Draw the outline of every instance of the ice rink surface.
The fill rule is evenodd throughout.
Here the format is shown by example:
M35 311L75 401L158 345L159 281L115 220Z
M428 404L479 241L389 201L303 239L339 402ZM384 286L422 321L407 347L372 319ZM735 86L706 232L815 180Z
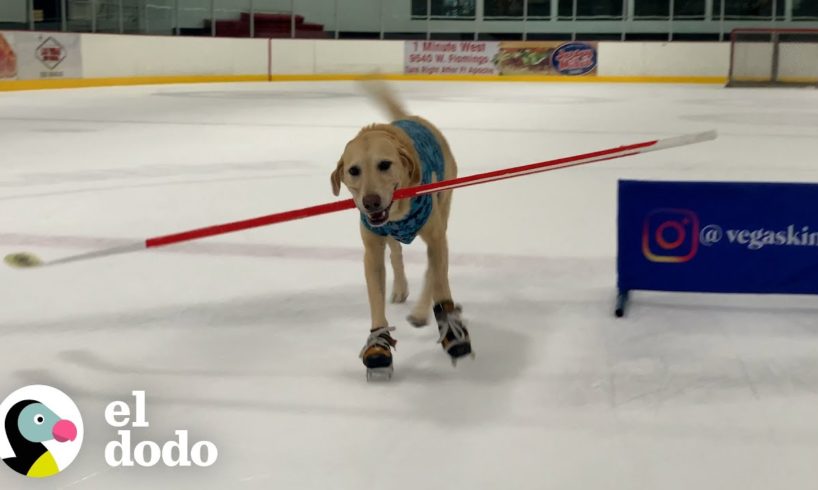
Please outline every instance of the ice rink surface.
M813 489L818 475L818 298L636 293L627 319L614 319L616 183L619 178L818 182L818 90L727 89L716 86L406 82L396 84L411 111L436 122L450 141L462 175L712 128L720 130L718 141L455 191L449 234L452 290L470 324L477 358L452 368L432 328L413 329L404 320L422 278L426 251L419 240L406 250L411 303L388 306L388 317L396 327L395 377L390 384L367 384L358 355L370 328L356 212L352 211L146 252L32 271L0 269L0 397L25 384L48 383L71 394L85 416L85 444L75 464L49 481L29 482L10 471L0 470L0 488L143 489L631 489ZM51 259L157 235L334 200L328 180L345 144L363 125L386 119L351 83L303 83L190 85L0 93L0 253L29 250ZM149 429L134 429L133 440L168 441L176 429L189 429L191 441L211 440L219 447L218 463L207 469L108 468L102 450L117 434L102 417L106 404L146 390Z

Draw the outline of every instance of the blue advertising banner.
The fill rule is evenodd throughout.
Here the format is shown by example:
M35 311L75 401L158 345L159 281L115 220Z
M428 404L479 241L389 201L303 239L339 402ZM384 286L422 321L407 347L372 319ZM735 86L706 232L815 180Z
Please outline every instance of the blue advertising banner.
M738 293L818 294L818 184L768 183L620 181L618 217L618 285L620 293L616 315L623 316L628 291L637 290Z

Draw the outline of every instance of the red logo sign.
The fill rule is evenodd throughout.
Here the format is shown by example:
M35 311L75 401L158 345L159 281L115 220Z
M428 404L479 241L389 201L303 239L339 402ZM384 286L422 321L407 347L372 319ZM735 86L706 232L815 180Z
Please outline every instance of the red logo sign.
M54 70L66 57L66 50L61 44L52 37L48 37L45 41L38 46L36 56L39 61L50 70Z

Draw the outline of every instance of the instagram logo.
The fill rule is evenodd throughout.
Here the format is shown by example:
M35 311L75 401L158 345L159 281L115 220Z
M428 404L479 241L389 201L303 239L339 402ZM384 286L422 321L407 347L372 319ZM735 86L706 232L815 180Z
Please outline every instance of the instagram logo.
M681 263L689 261L696 255L698 249L699 223L698 216L691 211L682 209L658 209L653 211L645 218L643 230L642 245L643 253L646 258L653 262Z

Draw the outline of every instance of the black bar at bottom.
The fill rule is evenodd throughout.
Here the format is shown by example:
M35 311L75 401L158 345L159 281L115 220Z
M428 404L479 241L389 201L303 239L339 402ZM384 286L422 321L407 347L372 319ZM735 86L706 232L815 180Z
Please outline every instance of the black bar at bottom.
M629 296L629 291L625 290L620 290L617 295L616 302L615 315L618 319L625 315L625 311Z

